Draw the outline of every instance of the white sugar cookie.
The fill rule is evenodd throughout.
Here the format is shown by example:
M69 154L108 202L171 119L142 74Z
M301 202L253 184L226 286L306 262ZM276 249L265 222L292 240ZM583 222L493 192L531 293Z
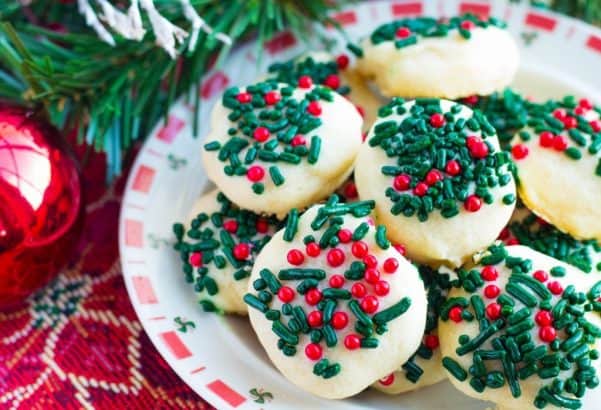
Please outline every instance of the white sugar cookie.
M250 305L249 315L253 328L271 360L287 379L307 391L322 397L336 399L352 396L393 371L413 355L421 341L426 318L426 297L424 287L416 268L403 257L386 239L384 227L375 227L368 216L373 206L371 202L337 203L337 197L332 197L326 204L312 207L299 218L289 217L286 228L276 233L256 259L245 301Z
M380 111L381 115L370 131L357 159L355 174L355 181L361 199L374 199L376 204L376 220L387 227L390 239L406 247L408 257L423 264L459 266L475 252L483 249L495 240L509 219L515 206L515 184L509 168L508 154L500 150L495 130L480 113L460 104L445 100L423 99L406 102L400 99L395 99Z

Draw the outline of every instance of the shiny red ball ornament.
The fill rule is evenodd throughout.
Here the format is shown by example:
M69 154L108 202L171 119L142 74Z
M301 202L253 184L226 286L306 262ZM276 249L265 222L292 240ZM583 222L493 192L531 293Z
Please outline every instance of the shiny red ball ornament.
M32 111L0 102L0 304L5 305L21 300L46 283L68 262L80 232L82 216L82 198L80 178L76 162L58 131Z
M350 60L348 56L344 54L340 54L336 59L336 61L338 68L343 70L344 69L348 67Z

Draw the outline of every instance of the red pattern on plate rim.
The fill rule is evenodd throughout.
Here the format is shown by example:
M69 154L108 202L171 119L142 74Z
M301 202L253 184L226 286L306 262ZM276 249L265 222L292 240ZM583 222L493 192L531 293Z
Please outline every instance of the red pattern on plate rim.
M183 342L179 336L175 331L168 331L159 334L159 336L174 356L178 360L187 358L192 356L192 354L188 348Z
M225 383L221 380L218 379L206 385L208 389L209 389L223 400L229 404L233 407L237 407L246 401L246 398L238 393Z
M485 2L462 2L459 6L459 14L463 14L470 13L474 14L481 19L488 19L490 15L491 5Z
M404 2L400 3L393 3L391 6L391 11L394 16L400 16L421 15L423 12L423 6L421 2Z
M157 134L157 138L167 143L172 143L181 129L185 126L185 121L173 115L169 115L167 123Z
M136 172L132 186L132 190L144 193L148 193L152 185L152 183L156 173L156 170L153 168L145 165L141 165Z
M125 244L130 247L134 247L139 248L143 247L143 224L141 221L129 219L125 219Z
M551 32L555 29L557 22L556 18L549 17L539 13L529 12L526 16L525 20L525 24L536 28Z
M132 277L132 283L138 297L138 301L142 304L157 304L158 300L155 292L149 277L145 276L137 275ZM159 320L156 316L153 320Z
M222 71L217 71L203 81L201 88L201 97L204 99L209 99L214 96L220 93L226 88L229 83L229 77Z

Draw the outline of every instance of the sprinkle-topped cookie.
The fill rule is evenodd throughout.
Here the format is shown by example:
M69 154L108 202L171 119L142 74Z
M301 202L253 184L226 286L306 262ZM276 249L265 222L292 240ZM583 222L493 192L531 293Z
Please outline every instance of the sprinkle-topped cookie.
M426 316L426 300L424 288L417 271L386 238L386 229L382 226L374 226L369 216L373 207L373 202L340 203L335 195L324 205L313 206L297 220L292 213L285 228L277 233L257 258L245 300L250 307L249 314L254 329L274 364L292 382L317 395L330 398L343 398L357 393L375 381L401 366L416 350L421 340Z
M510 222L499 238L507 244L521 244L574 266L587 273L601 273L601 244L594 240L582 241L575 239L569 235L560 231L552 225L541 219L522 206L515 211Z
M529 118L526 126L518 132L512 144L511 152L517 166L520 182L519 188L520 196L529 209L561 230L568 233L578 239L601 239L601 191L601 108L595 106L587 99L577 100L571 96L559 101L552 101L535 106L529 110Z
M397 20L381 25L367 38L362 41L357 66L360 73L374 81L384 95L391 97L433 97L455 99L472 95L488 95L509 85L518 68L519 56L516 44L502 22L492 17L486 20L467 14L462 16L448 19L436 19L428 17L420 17Z
M440 310L445 302L448 291L451 287L451 275L443 271L438 271L421 264L418 269L427 291L428 304L426 325L421 343L414 355L396 371L374 383L372 387L388 394L398 394L435 384L445 379L446 375L441 363L440 346L437 329Z
M293 207L305 207L330 194L349 174L361 140L361 117L351 103L327 87L318 86L300 81L297 87L271 81L267 81L243 88L233 87L225 92L221 101L215 107L212 114L212 129L203 148L203 158L208 175L233 202L260 213L273 213L283 217Z
M448 300L441 309L439 332L444 365L456 387L470 396L484 400L490 400L505 408L557 407L575 409L581 408L581 399L600 383L597 375L601 330L600 310L601 281L566 264L523 246L492 245L488 251L476 257L477 265L472 268L459 270L458 288L451 290Z
M199 303L205 311L246 314L247 310L242 298L246 292L248 281L255 257L269 240L280 224L277 220L258 216L252 212L238 209L222 193L215 189L199 198L192 209L188 224L177 223L172 227L176 237L175 250L179 253L186 282L190 283L199 297Z
M431 99L420 99L408 102L395 98L390 104L380 109L378 121L374 124L358 157L355 173L357 188L362 199L372 198L376 200L377 219L388 228L392 239L407 246L408 255L420 262L447 261L455 265L494 240L512 213L516 199L511 160L506 152L500 150L494 128L479 111L473 111L464 105L445 100ZM475 233L472 224L476 221L481 224Z

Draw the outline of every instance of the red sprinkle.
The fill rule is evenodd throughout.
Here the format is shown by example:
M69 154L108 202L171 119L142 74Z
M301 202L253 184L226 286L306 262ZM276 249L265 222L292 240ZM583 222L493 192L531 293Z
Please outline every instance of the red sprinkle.
M377 282L374 286L374 290L377 296L384 296L388 294L390 290L390 286L388 282L382 280Z
M401 244L397 244L393 245L394 249L402 255L404 256L406 253L406 248Z
M352 254L357 258L362 258L366 256L368 252L368 246L365 242L361 241L357 241L352 244L351 249Z
M549 343L554 341L556 337L556 330L551 326L543 326L539 331L539 335L540 339L544 341Z
M236 97L237 101L241 103L247 103L251 102L252 98L251 94L247 92L240 92Z
M565 128L568 129L575 128L578 124L577 118L569 116L571 117L566 117L563 121Z
M470 30L474 28L475 26L475 25L472 21L466 20L462 22L461 21L460 27L465 30Z
M304 261L304 256L302 252L300 250L296 249L291 249L287 254L287 261L292 265L297 266L301 265Z
M315 311L311 311L307 316L307 321L309 325L310 326L315 328L321 326L323 323L322 311L316 310Z
M357 110L360 116L363 118L365 117L365 111L363 107L359 105L355 105L355 107ZM362 139L365 140L365 138Z
M336 59L336 62L339 69L343 69L347 68L350 62L349 58L348 56L344 54L340 54Z
M335 74L331 74L326 77L323 84L335 90L336 89L340 87L340 77Z
M495 298L499 295L500 291L499 287L493 284L486 286L484 290L484 295L488 298L493 299L491 298Z
M410 188L411 178L412 177L407 174L402 174L395 177L393 182L393 186L396 190L401 191L402 191L406 190Z
M270 134L268 129L264 127L257 127L253 132L253 137L256 141L260 142L264 142L265 141L269 138Z
M392 373L387 376L383 378L378 381L381 385L386 386L388 386L394 383L395 378L394 373Z
M322 109L320 103L317 101L312 101L308 104L307 108L307 112L314 116L318 116L321 115L322 111Z
M290 143L292 146L296 146L305 145L306 143L305 137L297 133L292 139Z
M311 242L306 245L306 252L308 256L315 257L319 256L321 252L321 249L318 244L314 242Z
M473 194L468 196L464 203L464 208L469 212L476 212L481 209L482 204L482 200L477 195Z
M305 348L305 353L308 359L315 361L318 360L322 357L322 348L319 344L315 343L309 343Z
M244 260L248 258L250 254L250 247L248 244L244 243L239 243L234 246L233 251L233 255L236 259L240 260Z
M493 281L497 279L499 274L495 267L491 265L484 267L481 272L481 276L483 280L488 281Z
M189 259L189 263L194 267L198 267L202 265L202 253L200 252L194 252L190 254Z
M378 264L378 262L377 258L373 255L367 255L363 258L363 262L366 264L367 268L376 268Z
M579 100L579 106L585 109L585 110L589 110L593 108L593 106L590 100L585 98L583 98Z
M317 289L315 288L311 288L313 289L308 290L306 294L305 295L305 300L309 305L313 306L317 304L321 301L322 297L322 293Z
M302 75L304 76L299 77L298 82L298 87L306 89L311 87L313 84L312 78L311 77L307 75Z
M533 273L533 277L540 282L544 283L545 282L547 281L549 277L548 273L542 270L538 270Z
M371 284L375 284L379 281L380 277L380 272L376 269L370 268L365 270L364 277L365 281Z
M437 336L435 335L425 335L424 340L424 345L431 350L433 350L439 347L439 340Z
M443 177L443 176L440 171L436 170L437 169L432 169L426 174L425 181L427 185L432 186L436 184L437 182L442 181Z
M238 222L235 220L228 220L223 223L223 229L230 233L236 233L238 228Z
M364 312L369 314L374 313L378 310L379 304L378 298L374 296L370 295L368 295L363 298L360 303L361 308Z
M383 266L383 270L387 273L391 274L397 271L399 264L398 260L395 258L388 258L384 261Z
M345 328L348 323L348 314L344 312L340 311L336 312L334 312L331 319L331 324L333 328L339 330Z
M442 127L445 123L445 120L443 115L439 113L435 113L430 116L430 123L432 127L438 128Z
M489 151L488 145L483 141L476 137L475 138L479 141L476 141L470 144L468 144L468 148L472 156L477 159L482 159L486 157L488 155ZM472 137L468 137L468 139L470 138Z
M502 240L506 240L510 236L510 232L508 228L506 226L501 232L498 237L498 239Z
M566 111L563 109L557 109L553 111L553 117L559 120L563 120L566 116Z
M267 105L273 105L280 101L281 99L281 95L276 91L270 91L264 95L264 100Z
M558 281L553 281L549 283L548 282L547 286L551 293L555 295L559 295L563 293L563 289L561 285Z
M486 307L486 313L489 318L493 320L497 319L500 317L501 313L501 305L495 302L493 302Z
M413 190L413 193L416 195L421 197L422 196L426 195L428 191L428 186L427 184L423 182L418 182L420 183L417 183Z
M555 135L553 139L553 148L558 151L563 151L567 148L568 144L568 142L566 138L561 135Z
M512 148L512 153L513 157L517 160L519 160L523 159L527 157L529 153L529 150L527 146L523 144L518 144L513 147Z
M587 110L582 107L577 107L574 109L574 113L577 115L584 115Z
M594 121L590 121L589 124L592 128L594 132L600 132L601 130L601 121L599 120L592 120Z
M541 310L535 315L535 319L536 323L540 326L547 326L551 325L553 320L550 312L546 310Z
M455 306L449 310L449 314L448 315L451 320L457 323L461 322L462 320L462 312L463 312L462 308L458 306Z
M329 281L329 285L334 288L340 288L344 285L345 281L345 279L342 275L336 274L335 274L330 277Z
M341 229L338 233L338 235L337 235L341 243L349 243L352 239L352 232L348 229Z
M294 299L295 295L295 291L291 288L287 286L281 286L277 293L279 299L284 303L288 303L292 301Z
M255 224L255 227L258 233L267 233L269 229L269 227L268 222L264 219L258 219Z
M327 260L328 264L332 267L337 267L343 264L345 260L345 256L344 252L340 249L336 248L332 248L334 249L329 250L327 254Z
M539 136L539 142L540 146L547 148L549 148L553 146L554 140L554 136L551 132L547 131L543 131Z
M250 167L249 167L247 171L247 177L250 181L255 182L262 180L265 174L264 168L258 165L254 165Z
M344 188L344 196L349 199L354 199L358 197L358 194L357 189L355 183L351 182L349 182Z
M354 334L349 334L344 338L344 343L345 347L349 350L354 350L359 348L361 343L360 338L358 335Z
M351 294L356 298L360 298L366 295L367 290L364 284L357 282L352 285L351 290Z
M405 27L399 27L396 31L396 36L399 38L406 38L410 36L411 35L411 31L409 28Z
M463 101L463 103L470 105L475 105L479 101L479 97L475 94L464 98Z
M452 176L455 176L461 173L462 170L460 164L455 160L450 160L446 165L445 169L446 173Z

